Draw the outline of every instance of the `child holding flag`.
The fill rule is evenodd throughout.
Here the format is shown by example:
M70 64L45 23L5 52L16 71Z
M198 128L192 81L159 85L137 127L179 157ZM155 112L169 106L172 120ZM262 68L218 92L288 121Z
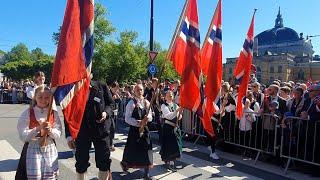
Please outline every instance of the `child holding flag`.
M29 108L23 112L18 122L17 128L19 133L20 138L23 142L28 143L26 150L26 152L22 152L21 159L20 161L26 161L26 174L28 179L57 179L58 173L58 152L55 144L55 140L61 136L61 123L57 112L53 110L50 115L49 120L46 120L48 113L49 109L49 105L52 95L49 89L44 86L39 86L35 91L35 95ZM46 137L46 145L44 146L41 145L41 139L45 134L49 136Z

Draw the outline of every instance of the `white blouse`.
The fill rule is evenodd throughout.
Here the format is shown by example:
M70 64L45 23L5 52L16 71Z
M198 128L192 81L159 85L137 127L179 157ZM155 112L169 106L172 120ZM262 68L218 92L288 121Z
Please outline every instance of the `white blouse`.
M36 127L32 129L29 129L30 115L30 110L28 107L21 115L18 122L17 127L19 134L20 139L24 142L30 142L31 140L35 140L36 135L40 132L36 131ZM60 137L62 132L62 127L60 119L57 111L53 111L54 113L55 122L51 130L51 132L49 132L49 135L52 139L56 139ZM48 109L49 108L46 108L42 109L36 106L32 109L34 110L36 120L40 123L45 121L47 117Z
M179 107L180 106L176 105L177 107L175 108L178 108L172 112L171 112L169 108L166 104L162 104L161 106L162 118L164 118L170 120L174 119L176 116L177 118L178 112L177 110ZM173 103L171 103L167 105L172 106L173 106Z
M140 127L139 124L138 120L132 117L131 118L134 108L135 108L135 104L133 100L130 100L127 105L126 107L125 116L125 122L129 124L130 125L137 127ZM139 99L135 98L136 102L137 101L136 105L141 108L144 109L144 108L146 109L150 106L150 102L148 100L144 99ZM152 121L152 112L150 109L148 116L147 114L148 122L150 122Z

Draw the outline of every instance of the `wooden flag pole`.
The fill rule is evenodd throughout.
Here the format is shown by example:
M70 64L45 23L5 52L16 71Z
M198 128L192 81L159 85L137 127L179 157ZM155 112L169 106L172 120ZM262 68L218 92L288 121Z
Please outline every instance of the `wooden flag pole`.
M47 144L47 139L48 133L44 133L43 135L41 132L40 145L41 147L45 147ZM51 95L49 105L47 116L46 121L44 122L49 122L49 119L51 115L52 110L53 96L54 95Z
M166 64L169 59L170 49L171 49L178 34L179 29L182 19L185 15L186 8L188 3L189 3L189 0L186 0L185 4L184 5L182 13L180 15L178 23L176 27L174 35L172 40L171 41L169 48L168 53L161 67L161 68L155 90L156 91L152 96L149 107L148 107L146 112L146 116L148 115L151 109L151 106L155 101L159 95L160 92L159 87L161 78L164 71L165 67ZM139 129L140 137L143 135L144 131L144 129L147 123L145 121L140 127ZM143 120L146 121L147 121L147 119Z

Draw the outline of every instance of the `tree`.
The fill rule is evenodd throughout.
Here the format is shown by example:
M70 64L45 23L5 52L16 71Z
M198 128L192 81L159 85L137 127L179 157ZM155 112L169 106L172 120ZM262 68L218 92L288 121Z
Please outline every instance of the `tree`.
M12 48L10 52L8 52L5 56L5 60L6 62L21 61L29 61L31 60L31 56L28 49L26 45L22 43L20 43L18 44Z
M100 3L96 3L94 13L95 13L94 22L94 37L95 49L99 49L105 42L106 38L112 34L114 31L115 33L115 29L110 22L106 17L107 13L107 9L101 4ZM61 25L58 30L58 32L55 32L52 34L52 38L53 42L57 45L59 40L61 29Z
M46 53L43 53L42 49L37 47L37 48L32 50L31 53L31 59L34 61L36 61L47 58L48 55L44 54Z

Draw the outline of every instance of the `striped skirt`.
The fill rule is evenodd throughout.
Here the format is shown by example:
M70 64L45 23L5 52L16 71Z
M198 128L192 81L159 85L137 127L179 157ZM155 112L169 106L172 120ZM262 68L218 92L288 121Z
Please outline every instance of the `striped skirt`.
M48 138L47 141L48 141L48 145L44 147L40 147L39 140L30 142L27 150L26 161L26 165L27 175L28 179L37 180L46 179L57 179L58 173L59 173L58 162L58 152L55 144L52 139Z

